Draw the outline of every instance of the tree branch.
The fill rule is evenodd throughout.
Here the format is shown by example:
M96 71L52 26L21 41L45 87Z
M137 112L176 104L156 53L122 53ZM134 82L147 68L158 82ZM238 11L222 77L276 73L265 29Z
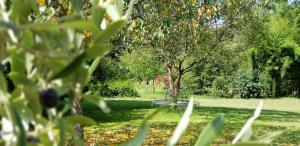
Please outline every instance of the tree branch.
M183 69L183 74L185 74L185 73L190 71L191 69L192 68L197 64L204 61L206 59L207 59L208 56L212 54L209 53L214 52L212 51L216 49L214 48L217 48L222 42L223 44L223 40L222 39L225 34L225 31L222 31L221 35L220 33L218 39L214 42L217 42L209 48L211 49L207 49L210 51L207 51L203 57L198 60L193 61L189 66ZM225 30L225 29L226 28L222 29Z

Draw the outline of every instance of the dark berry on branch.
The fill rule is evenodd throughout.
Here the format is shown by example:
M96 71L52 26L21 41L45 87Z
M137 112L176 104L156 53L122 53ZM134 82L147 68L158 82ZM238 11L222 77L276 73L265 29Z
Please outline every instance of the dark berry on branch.
M45 107L48 108L53 108L57 106L59 101L59 96L58 94L55 90L51 88L47 88L47 89L42 90L39 94L41 104Z

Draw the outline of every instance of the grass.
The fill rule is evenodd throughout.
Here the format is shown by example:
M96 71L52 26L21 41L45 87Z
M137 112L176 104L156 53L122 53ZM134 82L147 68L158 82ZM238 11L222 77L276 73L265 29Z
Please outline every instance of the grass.
M110 114L105 114L95 106L90 104L91 103L84 102L84 114L96 120L99 124L90 126L85 128L87 143L91 144L108 145L121 144L134 136L141 121L148 115L155 110L155 106L151 104L151 100L145 99L130 99L122 100L120 99L116 100L107 100L108 105L112 110ZM221 113L225 113L225 124L222 135L215 141L215 145L226 143L227 145L232 140L242 126L253 113L253 110L258 102L258 100L224 99L199 99L200 107L195 108L188 128L184 135L180 140L179 145L189 145L194 143L205 125L216 116ZM261 116L254 122L254 138L262 135L266 133L279 130L284 132L279 137L274 140L274 145L300 145L300 122L299 99L283 98L285 99L280 99L266 100L264 109ZM158 113L154 118L150 120L150 131L144 144L147 145L165 145L168 139L171 135L182 115L184 110L182 108L175 111L170 109L165 109Z
M151 99L160 98L164 98L166 94L166 92L163 87L165 86L162 83L157 85L157 83L153 88L152 84L149 85L152 90L154 89L155 92L146 92L146 86L145 82L141 82L143 83L134 83L134 86L137 91L139 94L140 95L145 99Z
M217 107L224 107L243 108L254 109L257 105L260 99L199 99L198 101L204 105L204 106ZM286 97L288 98L270 99L264 99L264 109L276 110L285 111L295 112L300 113L300 100L296 98L290 98Z

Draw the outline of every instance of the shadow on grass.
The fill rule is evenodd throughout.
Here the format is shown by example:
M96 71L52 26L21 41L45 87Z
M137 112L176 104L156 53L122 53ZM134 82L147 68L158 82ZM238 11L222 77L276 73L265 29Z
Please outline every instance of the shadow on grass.
M151 101L133 100L110 100L106 102L112 110L111 112L107 114L102 112L98 107L88 102L83 102L84 114L92 118L98 122L104 123L130 122L115 130L111 130L110 133L113 132L110 136L114 138L108 139L98 140L95 142L104 145L112 145L116 144L115 139L118 139L118 144L127 141L127 139L117 138L126 135L133 135L136 133L131 130L138 127L129 121L134 120L142 120L145 116L149 114L149 110L157 108L151 104ZM195 107L193 116L199 118L199 122L194 122L188 126L186 133L178 144L181 145L188 145L196 142L198 136L208 122L220 113L225 113L225 125L222 134L214 142L215 145L224 144L229 144L249 117L253 115L254 109L235 108L217 107L203 107ZM263 110L258 120L265 122L268 122L267 125L259 124L253 124L254 134L254 138L261 136L269 132L273 132L279 130L284 132L272 143L275 145L300 145L300 130L289 127L291 125L281 126L273 125L273 122L283 123L286 122L299 122L300 118L300 114L291 112L271 110ZM156 121L150 123L150 132L148 135L148 139L145 140L152 143L148 145L165 145L177 124L178 123L173 120L168 121L168 119L173 119L174 113L182 114L185 110L180 108L178 110L168 109L161 111L163 116L166 116L165 121L155 122ZM101 137L105 137L107 129L100 126L96 134L90 134L93 135L101 135Z
M151 101L137 100L110 100L106 101L107 105L111 108L111 112L109 113L103 113L98 107L91 103L87 102L84 101L83 103L84 115L88 116L99 122L118 122L142 119L145 117L145 113L142 109L152 109L156 107L154 104L153 106Z
M122 122L140 119L143 119L147 114L147 109L153 109L158 106L153 105L151 101L139 100L108 100L107 102L108 106L113 110L109 113L103 113L98 107L91 103L87 102L83 102L84 115L88 116L99 122ZM252 109L237 108L217 107L203 107L195 107L194 111L194 115L199 115L203 116L214 117L220 113L224 113L227 120L225 121L238 122L244 122L253 114L254 110ZM282 111L270 110L263 110L259 119L263 121L270 122L276 121L277 122L296 122L300 120L300 114L298 113ZM166 109L164 112L168 113L169 112L174 112L174 110ZM180 108L176 112L182 113L185 110Z
M226 118L230 119L231 120L236 120L240 122L246 122L244 121L239 121L242 119L247 119L253 115L254 111L254 109L237 108L217 107L198 107L194 109L194 113L209 116L215 116L221 113L224 113ZM259 118L259 120L261 120L267 122L277 121L278 122L292 122L299 121L300 119L300 114L298 113L282 111L272 110L265 110L263 109Z

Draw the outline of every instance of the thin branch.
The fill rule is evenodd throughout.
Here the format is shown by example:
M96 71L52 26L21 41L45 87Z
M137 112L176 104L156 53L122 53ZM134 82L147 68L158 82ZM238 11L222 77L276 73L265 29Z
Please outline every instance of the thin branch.
M219 36L217 40L215 41L216 43L210 47L204 56L198 60L193 61L189 66L183 69L183 73L185 74L185 73L190 71L191 69L192 68L197 64L204 61L209 55L213 55L211 54L210 54L216 48L223 42L222 39L224 35L225 31L224 31L220 34L219 35ZM219 52L218 50L215 54L219 53ZM225 30L224 28L223 30Z
M7 11L6 12L6 7L4 1L5 0L0 0L0 10L3 20L8 23L10 22L9 17L9 15ZM12 29L8 29L8 34L10 38L13 43L17 43L18 41L18 39Z

